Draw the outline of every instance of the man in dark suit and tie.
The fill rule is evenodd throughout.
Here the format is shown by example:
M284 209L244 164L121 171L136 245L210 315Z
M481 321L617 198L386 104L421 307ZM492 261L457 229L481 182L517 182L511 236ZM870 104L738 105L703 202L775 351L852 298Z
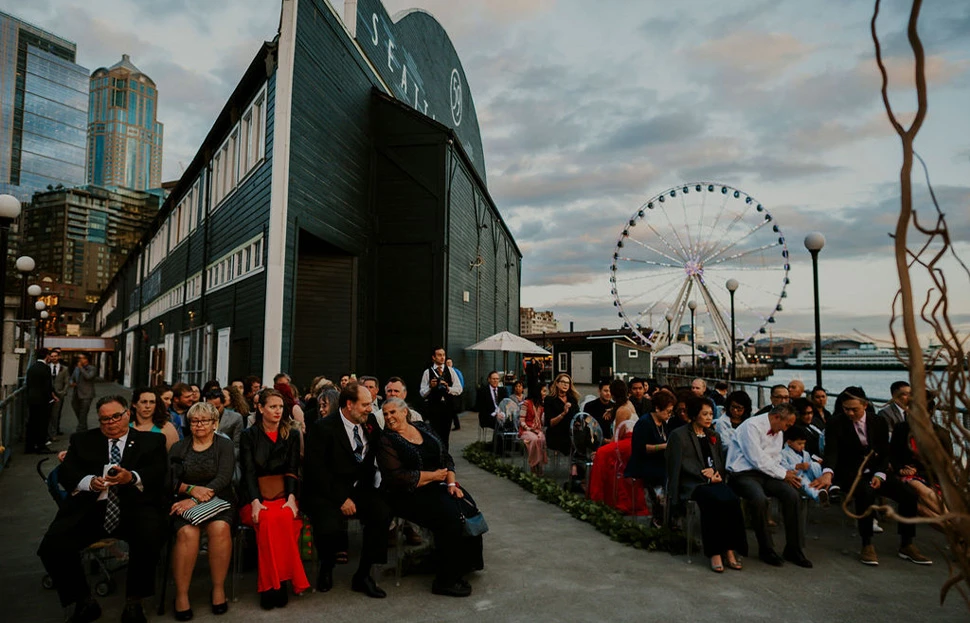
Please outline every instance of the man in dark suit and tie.
M26 389L28 409L29 414L25 434L25 451L29 453L48 454L54 452L46 447L48 427L51 413L51 405L58 400L54 392L53 380L47 361L50 352L45 348L39 348L36 352L36 359L26 372Z
M51 415L48 430L48 436L52 438L56 436L64 434L61 428L61 415L70 381L70 374L66 365L60 362L60 349L54 347L51 351L48 357L48 363L53 381L53 387L54 393L58 400L53 403Z
M834 483L847 493L851 487L860 467L868 454L873 453L867 464L854 494L855 514L861 514L873 503L877 495L894 499L898 504L899 514L904 517L916 517L918 498L914 489L902 482L889 471L889 426L885 419L866 412L870 402L861 387L847 387L840 396L842 413L835 413L826 425L823 475L812 483L813 487L827 488ZM922 555L913 542L916 525L899 522L898 528L901 539L898 557L922 565L929 565L933 562ZM872 513L858 520L858 528L862 543L860 562L872 566L878 565L878 559L871 541L873 533L873 518Z
M507 398L507 392L505 388L499 386L500 382L500 374L496 371L490 371L487 378L488 384L478 391L476 409L478 412L479 423L481 428L496 428L496 419L500 412L498 406L503 399Z
M140 601L154 593L155 570L167 523L167 482L168 464L164 435L130 429L128 405L122 396L109 396L98 400L97 409L100 427L72 435L67 455L59 468L58 481L68 494L42 541L38 553L58 593L62 606L74 604L73 623L87 623L101 617L101 607L91 596L80 557L81 550L100 539L113 537L125 540L129 547L128 577L126 585L127 601L122 617L122 623L135 623L146 621Z
M339 412L314 422L306 433L303 492L301 507L311 520L320 558L320 567L317 584L317 591L326 592L332 589L336 553L341 546L344 518L357 518L363 525L363 540L360 562L351 584L353 590L377 598L386 597L385 591L378 586L371 575L371 565L386 563L387 537L391 519L391 510L379 492L380 477L376 462L381 430L371 411L371 394L367 389L351 381L339 392Z

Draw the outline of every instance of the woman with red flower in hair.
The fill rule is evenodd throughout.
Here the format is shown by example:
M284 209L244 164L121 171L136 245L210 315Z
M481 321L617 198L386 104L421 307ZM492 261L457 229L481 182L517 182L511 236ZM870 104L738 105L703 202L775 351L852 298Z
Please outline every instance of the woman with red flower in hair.
M710 558L712 571L719 573L724 572L724 564L735 570L742 569L736 554L747 555L747 543L740 500L724 481L727 474L725 467L725 450L719 437L712 427L714 406L709 398L693 396L686 400L689 423L671 432L666 449L666 458L668 483L667 500L673 509L691 499L697 503L700 511L704 555Z

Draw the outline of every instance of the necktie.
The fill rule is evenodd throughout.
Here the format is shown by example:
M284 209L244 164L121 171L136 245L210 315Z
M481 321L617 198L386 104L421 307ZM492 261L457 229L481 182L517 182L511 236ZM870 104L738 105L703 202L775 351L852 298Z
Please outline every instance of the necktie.
M50 364L50 367L52 376L56 376L57 374L57 369L56 364Z
M493 402L497 407L497 391L495 387L491 387L491 391Z
M106 515L105 513L104 527L107 533L112 533L117 527L120 521L120 503L117 491L115 485L108 488ZM120 463L121 455L117 439L111 439L110 458L110 463L116 465Z
M440 377L443 373L443 368L440 366L438 366L437 371L438 376Z
M354 452L357 462L361 462L363 459L364 448L363 444L362 439L359 433L359 427L355 425L354 427L353 436L355 446L354 447Z
M865 426L864 422L860 420L861 421L855 422L856 431L860 441L864 447L868 446L866 433Z

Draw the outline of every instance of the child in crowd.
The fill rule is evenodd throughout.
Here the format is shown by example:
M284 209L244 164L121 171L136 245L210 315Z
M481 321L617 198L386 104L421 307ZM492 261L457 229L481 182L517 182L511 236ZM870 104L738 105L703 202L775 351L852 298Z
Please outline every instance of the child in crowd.
M822 467L819 462L814 461L809 453L805 451L806 442L808 438L808 432L802 425L794 425L784 432L785 445L781 454L781 464L787 470L794 470L798 473L802 483L801 490L808 497L819 502L824 506L828 506L828 496L825 490L811 488L810 483L822 475Z

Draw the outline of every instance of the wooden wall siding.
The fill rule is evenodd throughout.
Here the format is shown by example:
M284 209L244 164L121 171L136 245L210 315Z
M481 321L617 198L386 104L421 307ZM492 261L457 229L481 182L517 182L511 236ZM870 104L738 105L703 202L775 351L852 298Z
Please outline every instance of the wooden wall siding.
M213 340L218 330L227 327L231 328L230 341L230 378L255 374L260 375L262 371L262 352L265 299L265 271L220 290L207 297L206 304L206 314L207 324L213 324ZM213 344L211 368L214 377L215 363L215 344Z
M300 232L296 277L293 353L292 364L288 370L297 386L307 387L315 376L323 374L335 380L344 372L351 370L356 358L355 347L356 317L355 258L304 232Z
M455 153L451 161L455 171L451 176L448 240L449 257L448 312L448 349L457 366L461 369L469 387L480 384L491 369L503 369L506 358L499 353L464 351L466 347L502 330L518 333L518 271L519 257L508 234L497 220L497 215L483 191L479 188L467 166ZM509 355L508 369L517 369L518 356ZM469 292L469 303L463 302L463 294Z
M371 177L372 138L369 129L369 104L372 75L351 45L344 29L321 0L305 0L299 3L294 64L286 249L287 262L284 268L284 318L294 318L295 270L298 230L302 229L345 252L358 257L358 308L363 315L368 308L373 261L368 252L374 241L368 237L372 227L368 194ZM293 363L293 322L284 322L282 329L282 360L285 368ZM357 346L366 352L367 335L363 332L364 322L358 322Z

